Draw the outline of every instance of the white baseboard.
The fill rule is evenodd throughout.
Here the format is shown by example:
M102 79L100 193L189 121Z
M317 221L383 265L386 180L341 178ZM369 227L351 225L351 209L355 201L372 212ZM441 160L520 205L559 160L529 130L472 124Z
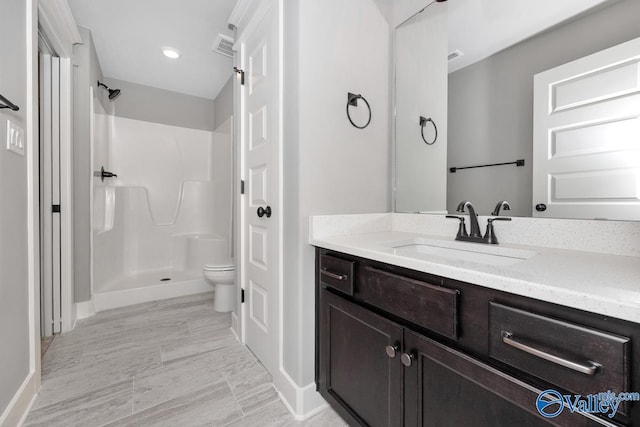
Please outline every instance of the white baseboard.
M279 397L287 408L292 414L296 420L300 421L305 420L317 414L329 406L328 404L316 390L315 382L307 385L308 386L301 387L297 385L284 369L280 368L280 374L274 380L274 385L278 391Z
M94 306L93 299L91 299L88 301L76 303L76 320L79 320L91 317L91 316L95 315L96 311ZM75 327L75 321L74 322Z
M37 382L34 372L31 372L27 377L12 399L9 404L0 417L0 427L5 427L22 426L24 423L35 400L37 391Z

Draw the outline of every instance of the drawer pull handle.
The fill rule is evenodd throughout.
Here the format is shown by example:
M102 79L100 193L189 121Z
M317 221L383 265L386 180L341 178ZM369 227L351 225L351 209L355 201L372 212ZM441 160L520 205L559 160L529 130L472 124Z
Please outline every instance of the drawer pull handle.
M532 347L517 341L513 337L513 333L502 331L502 339L504 343L508 345L532 355L584 374L592 376L596 374L600 366L594 362L588 361L589 365L586 365L572 361L566 359Z
M341 275L330 272L323 268L322 272L321 270L321 274L322 274L330 278L331 278L342 281L347 280L348 275Z

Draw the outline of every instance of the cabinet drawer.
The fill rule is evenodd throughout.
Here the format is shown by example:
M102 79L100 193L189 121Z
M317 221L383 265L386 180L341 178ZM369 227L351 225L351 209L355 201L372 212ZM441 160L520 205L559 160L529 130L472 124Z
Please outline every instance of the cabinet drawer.
M491 357L533 375L541 378L570 392L582 395L610 391L616 392L629 391L630 383L629 355L630 339L608 333L490 302L490 330L489 353ZM625 413L626 408L621 405L620 412Z
M355 261L349 261L330 255L325 254L320 256L320 268L319 277L321 285L329 287L350 295L353 295L354 272L355 265Z
M442 287L391 273L371 267L366 267L362 280L362 285L358 289L358 296L366 302L423 327L450 338L456 339L458 335L458 299L459 291Z

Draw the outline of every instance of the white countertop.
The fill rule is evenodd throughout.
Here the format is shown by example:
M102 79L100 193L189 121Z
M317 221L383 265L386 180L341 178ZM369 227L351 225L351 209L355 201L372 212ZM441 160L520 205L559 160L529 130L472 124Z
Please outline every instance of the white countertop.
M392 213L362 216L361 221L354 221L354 215L337 227L326 215L319 222L311 218L310 241L311 245L457 280L548 302L630 321L640 323L640 256L626 256L515 244L500 244L499 247L531 251L536 252L535 256L512 265L496 266L435 256L419 258L397 255L395 249L389 246L388 242L423 238L453 242L455 233L450 237L393 230L393 222L383 217ZM369 229L362 225L368 222L376 225ZM338 220L345 216L335 216Z

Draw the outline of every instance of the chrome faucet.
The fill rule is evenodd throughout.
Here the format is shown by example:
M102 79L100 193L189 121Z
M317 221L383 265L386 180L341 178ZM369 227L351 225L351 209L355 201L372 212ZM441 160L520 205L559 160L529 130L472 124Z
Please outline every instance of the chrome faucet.
M468 209L470 218L470 231L469 238L483 238L480 232L480 228L478 222L478 216L475 209L470 201L462 201L458 206L456 210L460 213L465 213L465 207Z

